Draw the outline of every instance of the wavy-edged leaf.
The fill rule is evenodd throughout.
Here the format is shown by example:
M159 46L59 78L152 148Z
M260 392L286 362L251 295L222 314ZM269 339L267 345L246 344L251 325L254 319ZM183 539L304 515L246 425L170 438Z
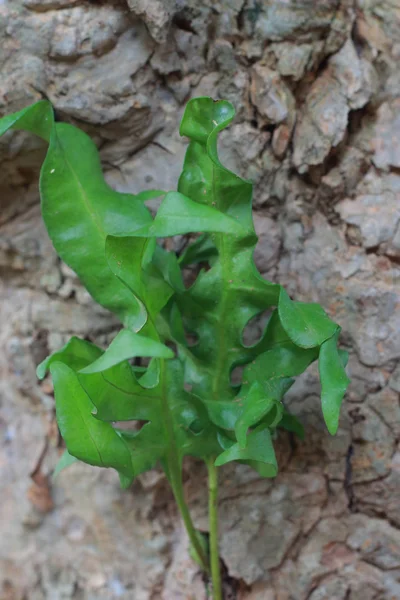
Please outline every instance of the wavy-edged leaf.
M347 358L344 354L340 355L337 346L337 336L335 335L322 344L320 350L318 363L321 383L321 400L323 416L327 427L330 434L334 435L337 431L339 422L340 410L343 398L350 381L345 371L344 365Z
M210 206L197 203L190 198L178 192L168 192L163 200L152 223L134 232L134 236L147 237L167 237L194 232L218 232L228 234L247 234L246 230L236 221L231 217Z
M103 355L104 351L88 341L73 337L64 347L47 358L37 368L38 377L42 379L48 370L54 362L61 362L76 372L80 383L88 395L95 408L94 416L98 419L105 421L151 420L160 413L160 401L157 391L153 389L159 381L159 368L156 362L152 362L149 367L143 371L138 379L131 365L126 360L104 371L90 374L78 373Z
M270 412L275 405L274 399L266 396L263 388L259 382L255 381L251 386L247 394L246 401L241 415L235 424L235 434L240 447L245 449L247 441L247 433L249 428L259 422L266 414Z
M157 268L164 279L173 290L179 293L184 292L185 288L183 281L182 273L175 253L167 251L157 244L153 256L153 265Z
M146 423L138 432L129 432L122 430L118 431L121 437L129 449L134 472L136 476L155 467L157 462L167 453L168 447L168 440L163 429L157 424L150 423Z
M157 341L139 334L134 333L128 329L124 329L119 332L110 345L99 358L89 365L79 371L84 374L98 373L109 369L129 359L137 357L152 357L170 359L174 357L173 351L164 345Z
M36 371L38 379L43 379L53 362L61 362L67 365L74 371L78 371L90 364L102 355L103 351L92 343L73 336L61 349L55 352L39 364Z
M145 369L141 375L138 371L137 374L138 376L140 374L139 382L142 387L147 389L151 389L157 386L160 380L160 375L159 362L156 358L150 360L148 367L141 367Z
M49 148L40 174L40 189L43 218L50 237L59 255L78 275L95 300L118 315L128 327L138 330L145 324L146 316L142 305L111 272L104 255L105 236L128 234L152 222L151 215L142 202L150 196L158 196L160 191L148 192L141 197L117 193L108 186L104 179L96 146L86 134L73 126L63 123L55 123L51 106L48 102L43 101L0 120L0 134L9 129L24 129L36 134L49 142Z
M49 141L54 120L53 110L49 101L42 100L13 114L4 117L0 119L0 136L10 129L27 131L36 135L46 141Z
M203 262L212 262L215 257L218 256L218 252L209 234L202 234L186 248L179 258L179 263L182 267Z
M131 365L127 362L123 362L105 371L86 375L79 373L79 381L89 396L96 409L93 416L103 421L128 421L132 420L147 421L159 418L161 406L161 399L159 391L154 388L144 388L135 377Z
M185 329L195 334L199 341L192 347L187 348L179 331L175 341L179 344L181 356L186 360L186 373L195 393L200 396L210 419L215 425L228 432L234 429L243 447L247 442L247 431L261 422L263 426L276 427L285 415L281 398L293 382L292 377L300 374L317 358L321 344L338 329L319 305L293 302L281 287L264 280L256 270L253 260L255 240L248 232L254 233L251 208L251 184L227 170L220 162L217 153L217 139L219 132L229 124L235 112L228 102L214 102L207 98L198 98L188 103L181 125L181 134L189 136L190 140L178 189L200 205L212 206L241 223L246 234L226 235L218 233L210 234L209 239L216 249L210 270L200 272L193 286L185 292L176 295L176 302L182 314ZM277 308L262 340L252 347L243 347L242 331L252 317L273 306ZM238 396L229 375L235 365L245 364L242 387ZM258 397L259 403L243 405L253 384L261 385L262 391Z
M145 264L146 254L150 248L152 257L159 257L160 253L146 238L121 236L123 237L108 236L106 241L105 250L107 260L110 268L119 280L131 290L140 300L153 321L174 293L174 289L169 281L175 285L179 285L178 275L169 261L168 265L169 277L164 277L156 264Z
M230 103L222 101L215 102L208 98L197 98L188 103L182 120L180 133L189 137L190 141L178 187L179 191L201 206L215 209L241 225L241 229L228 235L219 232L210 234L210 240L214 248L214 256L210 269L199 274L194 284L187 292L177 296L176 300L183 317L186 328L197 336L198 342L191 350L195 360L188 363L187 374L195 392L207 402L230 401L236 394L230 383L230 375L233 365L246 363L252 355L250 350L241 344L241 333L247 322L255 315L269 306L277 304L279 297L279 287L263 279L254 265L253 254L257 239L252 219L252 185L223 167L217 157L216 144L218 133L230 123L235 113Z
M217 136L231 121L235 113L230 102L199 98L189 102L182 121L181 133L191 138L178 191L167 193L153 221L143 203L153 192L132 196L113 192L104 182L96 147L86 135L67 124L54 123L50 105L45 101L0 121L0 133L11 127L32 131L50 142L41 175L42 208L47 228L59 255L76 271L95 299L118 314L128 328L119 333L106 351L77 339L44 361L37 370L42 378L49 367L55 380L57 413L68 448L87 463L117 468L123 486L129 485L133 477L160 462L170 477L172 462L188 454L208 459L217 455L217 466L235 460L250 465L264 476L275 476L277 469L270 431L279 426L302 435L302 426L283 408L282 397L298 374L319 356L324 416L331 432L336 431L341 400L347 383L341 367L345 357L335 348L338 328L318 305L293 302L281 287L263 279L252 261L256 240L252 218L252 185L223 167L217 155ZM260 342L250 347L243 345L243 329L251 318L272 307L277 307ZM156 245L156 238L201 231L205 232L179 258ZM188 290L183 285L180 267L204 261L208 263ZM128 432L111 428L110 421L140 421L140 430ZM142 356L153 357L149 369L132 368L129 359ZM241 389L231 383L232 369L239 365L245 365ZM178 348L178 358L160 340L174 341ZM189 344L188 333L196 336L196 344ZM193 391L184 389L184 374Z
M59 255L78 275L95 300L112 311L117 313L124 322L138 330L145 323L145 314L141 305L137 300L115 277L109 268L104 253L105 237L110 234L121 234L141 227L151 221L151 216L141 201L135 201L135 197L115 192L105 183L96 146L88 136L79 130L67 124L59 123L54 126L50 140L49 149L41 171L40 188L42 203L42 213L48 232Z
M275 427L279 420L275 421L281 414L281 399L294 381L290 378L278 378L270 380L265 380L257 375L250 378L246 382L233 400L210 401L202 400L210 419L217 427L230 431L235 430L244 445L244 431L255 424L268 413L271 412L272 418L268 424L271 427ZM272 411L273 407L277 410Z
M303 348L312 348L320 345L334 334L338 327L327 315L319 304L293 302L285 290L281 288L278 307L280 320L284 329L295 344Z
M239 445L244 448L247 442L247 430L262 421L265 425L272 429L276 427L282 418L284 408L281 401L284 395L295 381L289 377L276 377L266 378L267 374L263 375L263 366L268 364L265 360L265 356L261 354L258 358L245 368L243 376L244 382L238 395L241 399L242 412L235 426L235 432Z
M95 419L92 414L94 407L79 381L77 374L66 365L60 362L53 362L50 367L55 392L57 421L63 438L66 444L69 453L82 461L95 466L104 467L111 467L115 469L129 479L134 475L130 453L125 443L111 425Z
M235 443L217 457L215 461L215 466L221 466L233 461L245 462L255 468L260 475L264 477L275 477L278 470L275 454L273 447L270 433L268 429L265 425L261 425L249 433L247 440L246 448L241 448L239 444Z
M234 430L237 421L242 413L243 410L239 403L232 400L226 401L221 400L221 401L216 400L207 401L203 400L203 403L206 409L210 419L217 427L228 430Z

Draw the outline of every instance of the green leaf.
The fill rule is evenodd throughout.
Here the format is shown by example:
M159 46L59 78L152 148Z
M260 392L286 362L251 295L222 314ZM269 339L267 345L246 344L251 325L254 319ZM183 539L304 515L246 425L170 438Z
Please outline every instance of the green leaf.
M67 365L74 371L78 371L90 364L95 360L102 355L103 351L93 344L85 340L80 339L74 336L59 350L55 352L39 364L36 371L38 379L43 379L53 363L56 362L61 362Z
M166 237L200 231L205 232L219 232L227 234L242 234L246 232L241 225L229 216L227 216L213 207L198 203L178 192L169 192L165 197L159 208L153 223L134 232L134 235L144 237Z
M147 389L151 389L155 387L159 384L160 379L160 375L159 362L157 359L151 359L147 368L141 367L145 369L143 373L140 377L139 382L142 387Z
M194 242L189 245L181 255L179 259L179 263L182 267L203 262L211 262L219 254L214 244L211 239L209 234L201 234Z
M93 405L80 383L77 374L66 365L60 362L53 362L50 368L54 384L57 420L61 434L66 444L69 454L91 465L103 467L111 467L115 469L126 477L132 477L134 473L130 453L126 445L122 439L110 424L102 422L92 416Z
M151 421L143 426L139 432L133 432L119 431L131 452L135 474L151 468L155 465L157 461L161 460L168 475L171 438L171 434L176 445L179 465L186 454L202 458L207 452L211 454L217 450L215 439L215 433L201 426L201 439L190 427L197 422L202 425L204 416L201 412L201 408L198 399L183 389L183 373L182 364L177 360L167 361L164 367L159 386L153 390L159 395L160 407L150 416ZM173 429L168 430L168 420Z
M122 329L117 335L111 343L107 350L96 360L88 366L80 370L81 373L86 374L97 373L105 371L122 362L137 357L153 357L169 359L174 357L174 352L164 345L152 339L139 334L136 334L126 329Z
M346 367L348 362L349 357L349 353L348 352L344 350L339 348L338 351L340 358L341 361L343 365L343 367Z
M221 401L216 400L209 401L203 400L203 403L207 410L209 417L214 424L223 429L230 430L234 430L237 421L242 413L242 408L239 403L232 400L226 401L221 400Z
M161 246L157 245L154 252L153 259L153 263L165 280L174 291L180 293L185 291L185 288L181 271L176 254L165 250Z
M122 283L128 287L140 300L153 321L160 311L167 303L175 291L161 274L155 265L145 265L146 252L150 249L153 256L156 250L147 239L134 237L121 237L107 236L105 251L109 267Z
M57 463L52 476L53 480L57 478L60 472L67 468L78 460L78 459L70 454L69 454L68 450L65 450Z
M258 358L245 368L244 375L245 380L240 391L240 395L247 397L250 388L255 382L259 382L259 385L265 395L276 401L280 401L283 396L295 381L289 377L274 376L268 379L262 375L263 367L266 363L266 357L267 353L266 353L259 356Z
M260 369L264 369L265 377L269 378L276 377L291 377L299 375L304 372L307 368L318 356L318 351L313 350L306 350L296 347L290 342L271 349L261 355L256 360L256 366L260 365ZM248 371L251 372L251 366Z
M283 327L293 342L297 345L304 348L310 348L319 346L334 334L338 327L335 323L330 320L320 305L316 304L310 304L292 301L285 290L281 288L278 307L280 319Z
M274 399L270 397L266 397L263 387L257 381L252 384L244 401L244 409L241 415L235 424L235 434L240 447L245 449L247 441L247 432L249 428L260 421L260 419L270 412L275 405Z
M79 382L89 396L96 410L94 414L97 419L109 421L149 420L160 412L160 404L157 390L151 389L155 387L159 380L159 370L157 362L151 363L150 368L143 371L139 380L136 378L134 370L130 364L126 361L120 363L103 372L88 374L79 373L80 370L90 365L105 352L90 342L73 337L62 349L54 353L39 365L37 372L39 378L43 378L48 370L54 362L61 362L69 367L78 374Z
M165 331L164 336L173 340L179 343L181 347L188 345L186 334L182 317L180 312L175 302L171 301L168 306L164 312L165 319L166 319L169 325L169 329Z
M214 133L226 128L233 119L235 114L234 108L230 102L224 100L214 101L210 98L206 97L199 97L191 100L187 105L180 126L180 135L190 137L193 141L202 145L210 143L210 138Z
M234 436L229 432L218 430L217 435L218 442L220 446L223 450L227 450L232 447L235 443Z
M121 473L119 473L119 477L120 481L121 489L125 490L129 488L133 481L133 477L127 477Z
M135 199L143 202L151 200L165 195L166 193L165 191L161 190L145 190L135 195Z
M259 356L258 358L245 368L243 376L244 382L235 400L241 408L241 413L235 425L235 432L240 447L245 448L247 441L247 430L261 421L270 428L276 427L283 415L283 406L281 400L284 395L295 381L288 377L283 377L271 376L268 372L269 363L266 359L266 353Z
M54 120L53 110L51 104L47 101L43 100L36 103L31 106L11 115L6 116L0 119L0 136L10 129L19 130L24 130L33 133L46 141L49 141Z
M151 363L150 368L144 370L139 380L136 377L132 366L125 360L101 372L94 372L90 374L79 373L80 370L92 365L98 358L104 355L104 351L88 341L73 337L62 349L54 353L38 366L38 375L41 379L54 362L61 362L71 368L78 376L79 382L90 398L95 408L94 416L99 420L107 421L150 420L160 413L160 401L159 392L154 389L159 380L159 368L157 362ZM128 332L128 338L136 340L135 334ZM151 340L150 346L158 348L158 343ZM127 336L120 331L120 336ZM140 341L143 336L138 336Z
M140 329L144 320L143 308L137 300L115 277L109 268L104 253L105 240L108 234L122 234L139 228L152 219L143 203L132 196L115 192L104 182L97 150L93 142L84 133L68 124L55 124L51 136L49 150L41 171L40 184L43 217L50 236L59 255L78 275L95 300L112 311L117 313L124 322L136 329Z
M286 430L295 434L302 440L304 439L305 435L304 428L300 421L293 415L291 414L285 409L283 413L282 418L279 423L278 427Z
M50 144L40 177L43 216L52 241L61 258L75 270L93 297L120 317L125 325L105 351L76 337L37 367L39 378L50 368L55 386L57 418L70 455L90 464L116 468L123 488L129 486L135 476L161 463L178 497L182 493L179 474L184 456L189 455L208 460L216 456L217 466L233 461L245 462L263 476L272 477L278 472L270 434L279 426L303 436L303 426L284 409L282 398L294 381L318 356L322 388L322 409L330 432L337 430L340 405L348 380L344 370L346 354L335 347L339 330L319 305L292 301L281 286L264 280L252 260L257 240L252 217L252 184L223 167L217 155L218 137L234 118L234 109L229 102L197 97L187 104L180 131L190 139L177 192L150 191L133 196L112 191L104 181L97 149L89 137L70 125L55 122L50 104L44 101L0 120L0 134L10 128L32 131ZM250 347L243 342L244 329L253 317L275 308L260 341ZM179 257L158 245L156 238L203 232ZM206 262L191 287L184 288L181 267ZM154 220L144 204L148 198L165 194ZM242 384L234 385L231 378L234 367L243 366ZM152 359L148 367L130 365L130 360L143 357ZM125 421L119 430L110 424ZM176 355L168 346L173 342L177 349Z
M252 466L256 466L259 473L264 477L275 477L278 470L275 454L272 443L270 432L266 426L262 425L251 431L248 436L246 448L242 448L236 443L219 455L215 461L215 466L221 466L233 461L248 462L253 463Z
M140 474L154 468L159 460L168 452L168 445L167 438L164 431L157 424L151 423L147 423L137 432L119 431L121 437L130 451L135 477Z
M103 372L86 375L81 373L78 375L80 383L87 393L96 409L93 416L103 421L128 421L132 420L147 421L158 418L161 410L161 398L157 389L145 389L135 377L131 365L127 362L123 362Z
M319 357L319 370L321 382L321 400L324 419L329 432L333 435L337 432L339 422L340 410L343 398L350 381L345 371L343 362L347 359L339 354L337 347L337 335L334 335L321 345Z
M25 129L49 141L49 148L41 170L40 187L43 217L50 237L59 255L78 275L95 300L118 315L127 326L139 331L145 321L143 307L109 269L104 253L106 235L120 235L131 232L152 222L152 217L142 201L152 195L159 196L159 191L145 193L145 198L115 192L105 183L96 146L85 133L68 124L54 122L51 106L48 102L41 102L0 120L0 134L10 128Z
M194 284L184 293L176 295L176 303L181 312L186 330L194 333L199 342L185 354L187 367L186 372L194 392L206 402L229 402L237 393L231 385L230 376L233 366L247 363L255 356L254 350L244 347L241 341L241 332L250 319L270 306L278 305L279 287L263 279L255 267L253 256L257 239L254 228L251 209L252 189L250 182L244 180L222 166L217 155L217 134L228 125L234 116L234 110L230 103L223 101L214 102L209 98L199 98L188 102L181 126L181 134L189 136L190 141L178 187L180 192L202 207L211 208L228 217L242 227L228 236L215 228L209 239L213 248L213 259L209 270L200 272ZM182 262L191 261L190 256Z

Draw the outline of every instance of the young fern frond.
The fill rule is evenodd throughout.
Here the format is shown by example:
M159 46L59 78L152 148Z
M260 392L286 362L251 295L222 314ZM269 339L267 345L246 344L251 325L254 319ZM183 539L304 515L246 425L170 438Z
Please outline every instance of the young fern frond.
M247 464L264 477L275 477L278 469L271 434L280 426L303 436L302 425L284 408L283 397L295 379L318 359L322 391L322 412L331 435L338 429L340 406L349 381L345 372L347 354L336 347L340 329L317 304L294 302L280 285L263 280L252 259L257 240L252 219L252 184L224 168L217 155L218 134L231 123L235 111L229 102L197 97L188 103L179 131L190 140L177 192L148 191L135 196L115 192L104 181L96 147L87 135L73 126L55 122L51 105L45 100L0 120L0 135L9 129L22 129L38 135L48 143L48 151L41 170L40 189L43 219L57 253L77 274L94 299L119 317L124 327L105 350L76 337L37 367L40 379L50 370L54 382L57 420L68 451L59 467L67 466L77 459L92 465L117 469L123 487L127 487L136 476L160 464L169 480L191 540L195 556L205 570L209 568L205 545L195 530L184 498L181 473L183 457L190 455L205 460L210 476L211 571L216 599L222 598L217 553L217 467L234 461ZM243 344L243 331L251 319L269 309L272 313L262 338L253 346ZM202 233L179 257L163 249L156 239L191 233ZM208 263L189 288L185 288L182 271L188 264ZM144 204L146 199L164 196L154 219ZM244 367L241 385L231 384L231 373L238 364ZM148 368L132 367L131 358L150 358ZM116 421L134 422L130 430L116 427ZM188 344L188 334L196 336L196 344Z

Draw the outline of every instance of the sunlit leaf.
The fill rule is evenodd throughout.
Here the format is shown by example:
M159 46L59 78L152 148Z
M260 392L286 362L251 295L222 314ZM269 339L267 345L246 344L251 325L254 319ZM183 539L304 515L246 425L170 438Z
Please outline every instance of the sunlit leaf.
M96 146L83 131L64 123L55 123L51 106L48 102L42 101L15 114L0 119L0 134L9 129L23 129L34 133L49 142L49 148L41 170L40 187L42 214L50 237L60 257L76 272L95 300L118 315L130 327L139 330L145 321L145 314L142 306L135 296L119 282L109 268L103 251L107 234L121 235L142 227L153 220L143 202L143 198L115 192L105 183ZM161 195L158 191L146 193L146 198Z

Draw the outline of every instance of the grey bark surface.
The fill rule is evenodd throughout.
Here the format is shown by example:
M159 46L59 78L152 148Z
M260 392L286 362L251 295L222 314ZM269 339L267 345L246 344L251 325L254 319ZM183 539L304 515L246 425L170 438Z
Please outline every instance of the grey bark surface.
M265 277L282 283L298 300L319 301L343 327L342 344L350 350L349 372L352 378L337 437L329 437L321 419L317 373L312 370L290 391L290 408L301 417L308 435L303 443L281 434L276 444L281 474L274 480L263 480L243 467L221 471L221 554L226 570L226 598L249 600L400 600L400 120L400 6L397 0L173 0L165 1L0 0L0 116L44 97L52 101L59 119L82 126L98 144L109 184L121 191L151 188L175 189L186 145L176 132L185 101L196 94L230 99L238 109L235 124L222 135L221 152L229 166L254 182L254 217L259 240L255 259ZM45 149L39 140L16 132L0 140L0 311L0 600L205 599L208 591L196 566L188 556L188 544L163 475L156 471L139 478L128 492L121 491L115 474L76 464L52 481L50 477L61 451L50 382L37 383L34 365L74 334L106 344L119 324L89 298L70 269L58 261L41 221L38 200L38 172ZM185 464L186 490L197 526L207 531L205 471L197 462Z

